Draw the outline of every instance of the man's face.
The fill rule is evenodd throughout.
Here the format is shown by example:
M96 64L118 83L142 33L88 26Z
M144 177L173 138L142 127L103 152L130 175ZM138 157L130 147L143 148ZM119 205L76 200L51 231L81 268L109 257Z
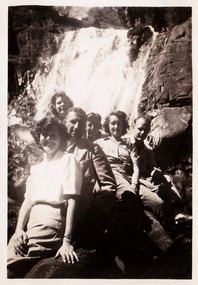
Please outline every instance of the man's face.
M86 122L85 121L80 114L74 111L72 111L68 113L66 117L66 121L65 126L66 124L67 131L70 137L76 140L80 138L84 134Z
M144 140L149 132L150 128L150 127L146 121L145 122L144 118L139 118L136 123L133 130L133 135L135 140L138 141L144 141Z

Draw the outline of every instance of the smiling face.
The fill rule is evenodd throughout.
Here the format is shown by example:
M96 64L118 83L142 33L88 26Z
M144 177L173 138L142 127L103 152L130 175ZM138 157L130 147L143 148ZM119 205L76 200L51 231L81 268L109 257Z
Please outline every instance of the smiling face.
M144 140L149 132L150 128L150 126L147 121L143 118L139 118L136 122L133 130L133 135L135 140L138 141L144 141Z
M123 123L122 119L117 117L118 116L113 115L111 117L110 115L109 122L109 129L111 136L112 136L117 139L120 139L123 133Z
M80 138L84 134L86 123L85 119L80 115L80 113L73 111L72 111L68 113L66 117L66 121L65 126L66 124L67 131L71 139L74 141Z
M66 98L62 96L58 96L55 102L55 108L57 112L60 119L65 119L66 113L69 107L68 103Z
M47 154L48 156L53 157L60 148L61 144L61 137L59 133L59 129L55 126L52 126L51 128L45 131L41 132L40 137L40 143L43 149Z

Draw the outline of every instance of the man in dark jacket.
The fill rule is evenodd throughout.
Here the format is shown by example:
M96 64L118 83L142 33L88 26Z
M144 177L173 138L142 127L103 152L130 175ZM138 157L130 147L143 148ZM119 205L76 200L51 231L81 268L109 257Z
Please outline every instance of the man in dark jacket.
M116 192L116 183L109 163L106 156L102 150L98 145L91 142L83 137L86 125L86 113L80 108L74 107L68 110L65 120L66 127L70 138L67 149L67 153L73 153L82 167L83 177L83 182L79 207L78 219L81 226L81 231L90 223L98 231L104 231L115 200ZM78 225L77 232L79 229ZM89 218L89 223L87 221Z

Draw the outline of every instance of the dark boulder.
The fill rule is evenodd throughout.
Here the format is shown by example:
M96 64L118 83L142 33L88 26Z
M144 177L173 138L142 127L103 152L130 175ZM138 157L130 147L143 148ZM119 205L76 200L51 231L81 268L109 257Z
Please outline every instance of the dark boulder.
M165 107L187 106L192 104L192 61L191 54L192 56L191 43L191 18L184 23L175 27L171 32L164 34L165 33L158 34L154 47L150 52L150 56L147 63L146 72L146 79L143 85L140 103L140 110L147 110L159 109Z
M150 134L149 135L149 139L150 143L156 154L157 161L160 166L165 169L166 168L177 163L185 157L191 154L192 148L192 109L189 105L189 107L184 107L164 108L156 111L156 114L152 121Z

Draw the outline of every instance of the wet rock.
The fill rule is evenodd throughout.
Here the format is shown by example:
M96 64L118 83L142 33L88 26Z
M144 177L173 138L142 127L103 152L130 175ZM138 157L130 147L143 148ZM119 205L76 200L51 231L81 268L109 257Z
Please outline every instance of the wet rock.
M188 107L168 107L160 109L152 113L154 117L152 121L151 128L148 138L149 142L151 146L155 152L157 161L160 166L165 169L179 163L183 159L191 154L192 148L192 110L190 106ZM189 165L189 170L190 172L190 163Z
M152 141L152 146L154 149L160 145L164 139L166 139L176 137L185 132L189 126L191 122L192 116L192 112L191 107L175 107L171 108L165 108L161 109L156 112L156 116L153 118L151 126L151 130L149 136Z
M94 250L87 250L80 248L76 250L79 257L80 261L74 264L63 263L62 258L54 259L54 257L43 259L28 272L25 277L29 279L32 278L36 279L37 278L45 278L49 279L60 278L60 279L65 278L94 278L92 279L99 278L121 278L123 274L117 266L115 261L109 262L103 260L97 256L97 252Z
M146 44L150 38L151 38L153 34L150 28L149 27L139 28L134 27L129 30L127 35L130 40L131 44L130 53L130 57L132 62L135 61L138 56L139 52L139 50L143 44Z
M151 51L150 58L147 63L146 78L142 91L142 96L140 102L140 109L145 110L159 109L165 106L171 106L169 107L192 105L192 64L191 53L192 55L191 46L191 18L184 23L175 27L171 32L169 32L158 34L155 44L155 48Z

